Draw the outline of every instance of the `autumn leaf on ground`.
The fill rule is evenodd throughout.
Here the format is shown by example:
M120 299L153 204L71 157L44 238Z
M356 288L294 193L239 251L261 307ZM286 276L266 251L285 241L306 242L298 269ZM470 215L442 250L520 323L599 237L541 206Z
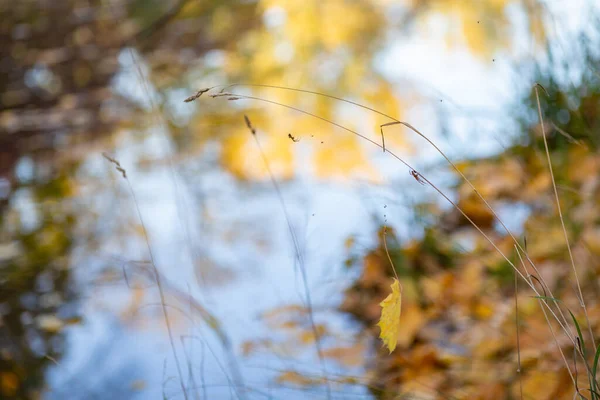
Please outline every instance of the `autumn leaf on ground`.
M401 292L398 280L395 278L391 286L392 292L380 303L381 309L381 317L379 322L377 325L381 328L380 337L384 344L388 349L391 354L394 350L397 343L401 310Z

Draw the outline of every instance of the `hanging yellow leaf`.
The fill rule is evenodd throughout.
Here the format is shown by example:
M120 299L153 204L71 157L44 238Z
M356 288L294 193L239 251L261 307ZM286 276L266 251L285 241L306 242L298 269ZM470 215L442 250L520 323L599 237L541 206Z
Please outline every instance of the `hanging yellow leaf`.
M380 303L381 309L382 307L380 322L376 325L381 328L380 336L384 345L388 348L390 353L394 351L397 343L401 310L401 293L399 281L395 278L391 286L392 292Z

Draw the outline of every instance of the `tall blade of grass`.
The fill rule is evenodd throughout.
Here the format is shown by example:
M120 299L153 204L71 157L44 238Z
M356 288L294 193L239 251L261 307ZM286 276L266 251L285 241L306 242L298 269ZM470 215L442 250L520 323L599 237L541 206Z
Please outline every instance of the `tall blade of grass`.
M270 104L296 111L303 114L308 115L344 130L371 143L376 147L383 148L382 145L367 137L343 125L305 110L287 104L259 97L233 93L220 93L209 96L215 98L226 97L230 99L241 100L239 99L253 100ZM532 289L536 295L541 295L536 288L523 274L519 269L490 238L464 211L459 205L450 198L434 184L421 174L418 174L421 178L456 209L484 238L503 258L519 275L528 285ZM569 326L564 316L560 307L558 307L559 314L564 318L560 319L546 301L541 302L548 310L556 320L571 342L576 345L576 340L569 330ZM416 171L412 166L396 154L388 149L385 151L412 171ZM542 283L544 282L543 278L526 253L525 257L539 275ZM522 249L521 245L517 243L517 248ZM547 285L542 285L546 291ZM548 287L548 293L551 289Z
M571 370L570 366L562 349L559 343L551 323L549 319L546 311L542 305L548 303L544 298L548 296L536 296L538 300L548 326L552 335L555 344L558 349L561 356L573 383L576 388L577 384L576 380ZM515 245L515 249L518 257L525 270L527 270L526 265L519 249ZM533 286L533 281L534 277L537 280L539 280L532 275L529 275L530 281L531 286ZM548 308L550 311L552 310Z
M298 261L304 288L306 301L306 305L312 330L315 338L315 347L319 360L323 376L326 381L326 389L327 399L331 400L331 389L329 381L327 379L327 372L324 359L320 336L314 318L313 306L309 288L305 262L295 230L292 224L285 200L278 183L270 167L269 162L257 136L257 132L255 128L248 117L244 115L245 123L251 134L256 144L276 192L277 196L282 208L287 224L289 232L293 242L296 257Z
M580 326L577 320L572 312L568 309L567 309L570 314L572 318L578 334L580 342L578 342L580 348L580 352L582 356L584 364L586 368L588 375L590 390L592 394L592 399L596 398L595 397L595 371L591 370L588 364L587 358L587 354L584 340ZM596 351L596 358L598 354L598 350ZM595 357L595 363L598 361Z
M188 394L184 383L182 370L174 341L174 336L168 313L165 297L165 292L159 271L156 263L154 253L150 241L149 236L134 189L127 175L126 171L117 160L111 157L107 154L103 152L103 157L116 166L117 171L121 173L129 189L141 226L144 239L150 259L150 263L153 268L154 276L159 293L161 308L165 321L170 345L177 370L180 384L185 400L188 400Z
M234 93L220 93L211 95L212 98L226 97L231 100L238 100L242 99L253 100L270 104L296 111L303 114L308 115L344 130L371 143L375 146L383 149L383 145L378 143L363 135L343 125L305 110L283 103L259 97L245 95ZM464 211L461 207L450 198L434 184L425 177L420 174L418 175L456 209L485 239L503 258L528 285L533 290L536 295L542 296L529 278L533 275L524 276L520 270L504 253L494 242ZM547 315L544 306L550 312L572 343L577 347L576 339L571 333L568 323L560 307L557 307L562 319L558 317L554 310L550 306L547 301L543 299L539 299L540 305L542 309L557 346L565 363L570 376L576 387L576 383L570 369L570 367L563 353ZM515 242L515 246L526 271L525 265L520 255L519 248L523 252L525 257L539 275L541 280L537 279L546 293L546 287L551 295L551 290L548 286L543 284L544 280L534 264L513 235L508 231L509 234ZM399 161L412 171L416 170L404 160L393 152L386 148L386 152ZM413 127L405 123L400 123L413 129ZM460 174L467 180L462 173Z
M539 299L548 300L556 302L562 302L561 300L553 297L547 296L532 296L530 297Z
M571 316L577 331L579 337L581 342L580 343L581 350L584 357L584 361L587 359L586 355L585 344L583 336L581 331L580 326L573 313L568 309L567 310Z
M386 152L385 141L383 131L383 126L400 125L405 126L428 142L434 148L471 188L478 198L482 200L485 205L491 212L519 249L524 254L525 258L536 272L550 295L552 295L551 289L529 256L526 250L520 244L516 238L500 218L496 212L465 175L435 143L424 134L408 123L399 120L390 115L360 103L329 94L303 89L275 85L242 83L236 83L227 85L216 86L198 91L196 95L190 97L184 101L192 101L198 98L201 94L218 87L223 87L217 96L226 95L231 95L223 92L228 89L237 86L256 87L269 88L311 94L335 100L356 106L372 112L389 119L394 122L384 124L380 126L382 139L382 146L369 139L355 132L354 133L379 146ZM561 308L557 305L558 311L563 321L564 326L568 329L569 325L565 316ZM571 341L575 341L571 331L567 330L566 333L569 337ZM244 97L236 94L234 95L244 99ZM283 106L294 109L293 107ZM323 118L315 116L320 119L324 119ZM246 96L245 98L251 98Z
M523 388L521 368L520 338L519 321L519 316L518 311L519 313L518 302L518 282L517 275L518 274L514 273L514 278L515 292L514 296L515 302L515 319L517 346L517 355L518 367L517 371L519 375L520 399L523 400Z
M573 358L575 374L575 391L574 398L578 396L580 400L589 400L584 396L582 395L581 390L578 385L578 380L577 359L577 349L578 347L574 347L573 352ZM577 337L577 341L579 348L581 345L580 339L581 338Z
M595 341L583 295L577 270L571 248L570 243L564 221L554 175L552 165L550 154L546 137L544 122L542 114L538 87L546 91L541 85L537 84L534 86L535 92L539 119L541 127L544 146L554 193L559 216L569 256L577 285L580 305L584 312L593 346L596 347ZM583 341L583 337L579 334Z
M558 348L570 376L573 381L574 385L576 385L576 381L571 372L570 367L559 344L546 312L542 304L543 303L545 304L548 299L556 302L560 302L560 300L547 296L531 296L537 298L548 326L552 334L555 344ZM529 273L527 266L522 257L518 247L514 245L515 251L532 286L534 278L538 282L546 295L546 292L544 287L539 279ZM524 247L527 251L527 239L525 235L524 240ZM520 375L521 399L522 397L522 379ZM515 289L517 289L517 285L516 274L515 277ZM519 363L519 373L521 373L520 368L520 360ZM518 332L518 319L517 321L517 334ZM517 309L516 298L515 296L515 304ZM519 337L517 335L517 341L519 341Z
M599 345L596 350L592 366L592 391L593 395L595 394L599 399L600 397L597 393L598 383L596 379L597 369L600 356L600 345Z

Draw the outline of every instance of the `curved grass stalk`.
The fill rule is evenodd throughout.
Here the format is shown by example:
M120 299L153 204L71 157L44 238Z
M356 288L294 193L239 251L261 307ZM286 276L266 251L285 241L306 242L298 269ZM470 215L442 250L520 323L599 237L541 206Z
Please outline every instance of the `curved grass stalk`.
M411 171L415 171L422 180L428 184L456 209L460 212L463 216L490 244L528 285L538 297L540 297L544 305L557 321L573 345L577 346L576 339L570 333L567 322L563 323L553 310L548 304L547 300L542 297L537 289L523 274L519 269L497 246L485 232L464 212L460 206L453 201L440 189L425 177L416 171L413 167L400 157L391 151L387 150L387 153L402 163ZM259 101L296 111L313 117L340 128L357 136L360 137L378 147L383 149L382 145L359 133L336 122L296 107L275 101L258 97L239 94L235 93L223 92L216 94L210 96L216 98L225 97L229 100L238 100L243 99ZM562 313L560 307L557 307L560 312ZM533 262L529 261L534 268ZM516 246L520 247L517 241Z
M430 181L419 173L409 164L391 151L387 151L423 181L428 184L456 209L460 212L463 216L490 244L504 259L537 295L549 325L545 308L552 314L574 347L576 352L586 360L578 344L580 338L575 338L569 329L569 325L557 301L553 301L561 316L562 321L548 303L546 296L541 296L530 278L535 278L545 291L545 286L551 294L549 286L544 282L535 265L521 245L500 219L494 210L473 185L447 156L429 139L410 124L397 120L392 117L366 106L347 100L338 97L305 90L281 87L275 87L301 92L310 93L327 97L353 104L389 118L402 125L407 127L427 140L436 149L470 186L495 216L513 240L516 248L521 250L530 264L539 275L540 279L528 274L528 280L519 269L474 222L462 209ZM347 131L369 142L385 151L384 143L380 144L361 134L340 124L299 108L268 99L227 92L223 89L220 93L210 96L214 98L225 97L229 100L239 100L243 99L260 101L296 111L311 116ZM190 97L185 101L193 101L212 88L208 88L198 92L195 96ZM563 353L563 359L573 380L569 365ZM551 326L550 328L558 347L558 342ZM267 85L253 85L255 86L272 87ZM560 346L558 350L562 353Z
M541 282L551 296L554 297L551 289L529 256L527 252L508 228L499 217L494 209L450 158L429 138L409 123L401 121L386 113L360 103L347 99L325 93L302 89L275 85L237 83L232 84L216 86L200 90L194 95L185 100L186 102L195 100L203 94L213 89L221 87L222 88L218 96L225 96L230 95L224 91L236 86L259 87L277 89L310 94L328 98L356 106L363 109L367 110L391 120L391 123L382 124L380 127L382 139L382 145L380 146L384 152L386 151L383 127L394 125L403 125L427 141L461 177L490 211L506 232L512 239L515 244L523 253L525 257L540 278ZM556 306L566 326L569 326L568 321L562 310L557 303ZM354 133L374 144L376 143L362 135ZM568 329L568 334L574 341L574 334ZM233 96L249 98L248 96L244 96L231 94ZM320 119L320 117L312 115Z
M567 368L567 370L575 387L577 386L577 382L570 368L570 366L559 343L551 323L548 317L546 310L542 306L541 308L542 310L548 326L552 335L554 341L556 345ZM528 270L519 250L515 245L515 249L519 258L519 259L525 270ZM542 299L538 298L541 306ZM533 283L530 278L531 286ZM522 386L521 388L521 396L522 394ZM527 275L531 277L533 275Z
M594 348L596 348L595 341L590 322L581 287L570 244L562 213L561 207L551 161L546 135L543 117L542 115L538 87L542 88L547 95L547 91L539 84L534 85L538 112L542 133L543 141L554 193L555 198L561 225L568 251L569 257L576 281L578 292L578 299L582 308L583 309L590 335Z
M315 337L315 346L324 378L326 378L327 374L320 337L314 318L313 306L309 288L305 262L296 233L292 224L285 200L281 191L278 183L270 167L269 163L256 134L256 130L246 115L244 115L245 122L253 137L257 145L258 149L269 175L275 189L285 217L290 235L292 238L296 256L298 261L306 298L306 305L312 330ZM329 382L326 382L327 399L331 399L331 390Z

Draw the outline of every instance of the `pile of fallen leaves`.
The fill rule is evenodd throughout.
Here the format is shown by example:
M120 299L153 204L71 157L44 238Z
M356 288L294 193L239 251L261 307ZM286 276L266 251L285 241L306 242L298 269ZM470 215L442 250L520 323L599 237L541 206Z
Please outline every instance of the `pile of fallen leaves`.
M374 356L369 366L371 391L380 398L537 399L573 399L576 391L573 379L577 380L582 398L592 398L584 365L575 354L574 346L551 316L548 324L536 295L519 276L516 288L514 269L457 209L441 210L433 202L426 207L438 222L423 228L422 237L400 244L389 229L381 229L379 244L362 258L360 278L347 291L341 308L355 317L370 334ZM516 239L525 246L529 256L556 298L560 299L562 310L571 310L581 327L587 354L595 354L584 314L577 296L578 290L557 208L542 135L542 124L533 124L527 130L527 138L494 157L463 162L457 166L505 221L522 229ZM600 307L598 303L600 259L600 159L596 144L600 131L600 94L589 89L575 106L563 92L550 93L549 99L542 99L545 131L566 229L595 339L600 341ZM514 264L521 267L514 241L502 227L497 219L464 181L457 180L456 190L460 207ZM403 289L396 350L390 353L377 338L382 333L377 325L381 315L380 302L389 295L394 267ZM559 127L556 115L569 122ZM517 209L524 215L519 222ZM569 376L567 362L574 377ZM568 328L575 332L574 323Z

